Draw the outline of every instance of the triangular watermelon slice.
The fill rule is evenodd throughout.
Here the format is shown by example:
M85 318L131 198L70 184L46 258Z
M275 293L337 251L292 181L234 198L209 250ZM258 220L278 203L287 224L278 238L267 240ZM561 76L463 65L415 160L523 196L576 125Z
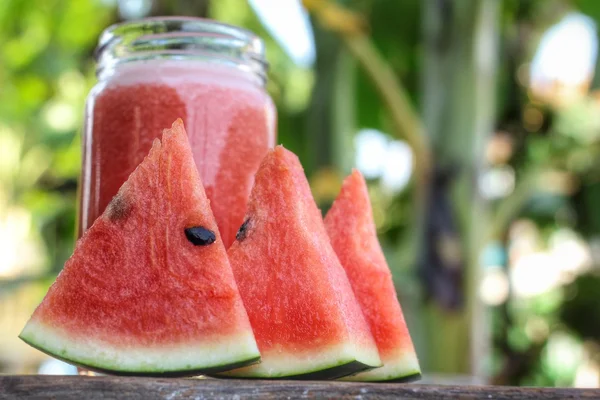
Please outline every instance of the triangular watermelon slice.
M198 373L222 371L256 362L259 358L259 352L229 264L227 256L195 165L182 122L178 120L163 134L162 143L156 139L149 154L123 185L104 213L80 239L73 254L20 335L25 342L55 357L93 370L121 374L142 374L194 375Z
M378 241L366 184L361 174L356 170L345 180L342 189L325 218L325 225L333 246L347 274L377 343L383 367L348 377L347 380L366 381L412 381L420 378L420 366L403 315L394 286L391 273Z
M261 354L260 364L224 373L230 377L321 379L332 379L381 365L377 348L346 275L329 242L321 214L314 201L300 162L294 154L279 146L266 155L256 175L245 220L228 254Z

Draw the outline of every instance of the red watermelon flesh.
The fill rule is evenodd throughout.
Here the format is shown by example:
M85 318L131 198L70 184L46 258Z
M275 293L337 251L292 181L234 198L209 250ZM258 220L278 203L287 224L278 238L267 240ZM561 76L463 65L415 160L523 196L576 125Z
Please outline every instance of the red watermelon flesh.
M353 289L377 343L383 367L348 377L347 380L368 381L389 381L414 380L420 378L420 369L417 357L398 301L391 274L378 240L366 184L360 172L354 170L352 174L345 180L342 189L325 218L325 225L333 247L351 282Z
M315 203L299 160L294 154L279 145L265 157L256 175L245 220L228 254L261 354L261 364L227 372L229 377L291 378L308 379L317 378L334 378L381 365L375 343L350 286L348 279L329 242L320 212Z
M29 344L55 357L95 370L126 374L157 374L190 375L200 372L221 371L258 361L259 352L212 213L198 174L182 122L178 120L163 134L162 143L156 138L149 154L126 181L105 211L77 243L74 253L19 336ZM194 235L204 234L204 241Z

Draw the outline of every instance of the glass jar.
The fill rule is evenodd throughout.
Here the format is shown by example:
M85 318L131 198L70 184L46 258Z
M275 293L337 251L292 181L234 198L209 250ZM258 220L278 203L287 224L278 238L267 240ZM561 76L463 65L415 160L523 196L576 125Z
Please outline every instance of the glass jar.
M224 243L227 247L234 241L236 232L242 223L254 175L262 158L275 142L276 113L272 102L265 90L266 70L263 41L250 32L236 27L198 18L162 17L117 24L106 29L101 36L96 53L98 82L88 96L84 131L79 220L79 234L92 225L130 174L147 154L153 141L178 118L183 119L194 156Z

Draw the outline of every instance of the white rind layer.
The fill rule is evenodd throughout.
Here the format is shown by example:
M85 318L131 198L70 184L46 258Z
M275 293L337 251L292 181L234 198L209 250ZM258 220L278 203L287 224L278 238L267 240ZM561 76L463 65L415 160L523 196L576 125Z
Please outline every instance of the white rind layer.
M382 365L378 354L370 350L363 350L357 345L347 343L345 344L337 344L324 349L320 348L314 352L282 350L273 349L261 352L261 363L218 374L222 376L246 378L278 378L313 373L337 367L357 361L370 367L377 367Z
M164 373L184 371L193 371L214 368L239 363L248 360L257 359L260 355L252 332L220 337L219 340L193 343L183 343L171 346L160 344L156 348L146 347L118 347L89 338L85 339L70 340L68 336L55 329L32 319L25 327L20 335L23 340L37 348L61 359L85 366L106 370L125 373Z
M348 381L383 381L400 379L411 375L420 374L420 368L418 360L414 353L405 352L397 355L391 359L387 360L384 359L384 365L378 368L363 372L347 377L341 378L341 380Z

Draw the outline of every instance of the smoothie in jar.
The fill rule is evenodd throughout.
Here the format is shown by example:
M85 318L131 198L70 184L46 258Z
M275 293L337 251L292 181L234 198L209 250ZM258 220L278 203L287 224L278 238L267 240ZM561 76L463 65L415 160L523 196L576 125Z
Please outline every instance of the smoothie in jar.
M132 41L127 44L130 53L114 51L127 40L113 44L113 53L99 58L99 82L89 95L86 113L79 227L80 235L100 215L127 177L145 157L155 139L178 118L183 119L198 168L225 246L229 247L242 223L254 175L264 155L275 142L275 110L270 98L264 89L264 65L261 42L251 33L207 20L183 18L163 18L145 20L109 28L113 30L107 44L99 46L101 53L111 50L110 43L121 31L124 38ZM143 24L142 33L135 35L135 29L122 29L129 24ZM157 49L148 50L148 43L155 43ZM164 43L164 38L170 35L172 42Z

